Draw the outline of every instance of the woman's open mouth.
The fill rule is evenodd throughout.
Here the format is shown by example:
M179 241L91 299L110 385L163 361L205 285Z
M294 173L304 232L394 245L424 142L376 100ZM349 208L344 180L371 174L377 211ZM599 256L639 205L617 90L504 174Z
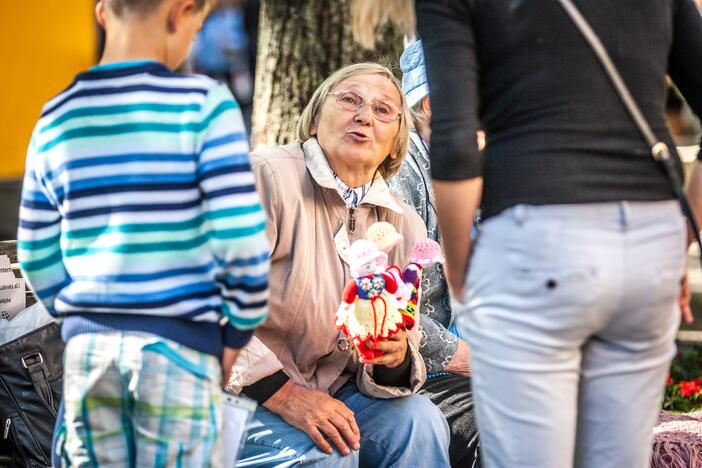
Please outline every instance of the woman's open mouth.
M349 136L353 141L360 142L366 142L372 140L369 136L362 132L356 131L350 131L352 132L347 132L347 136Z

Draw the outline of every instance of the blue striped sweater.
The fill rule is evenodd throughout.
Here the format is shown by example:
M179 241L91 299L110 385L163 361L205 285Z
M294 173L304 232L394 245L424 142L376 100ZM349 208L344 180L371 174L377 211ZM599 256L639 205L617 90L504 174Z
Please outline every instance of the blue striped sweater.
M66 340L77 333L120 330L150 332L216 356L224 345L241 348L249 339L253 329L265 319L267 311L269 257L265 229L266 222L249 165L247 140L240 110L226 86L202 76L176 74L157 62L129 62L96 67L78 75L70 86L44 106L29 145L20 211L17 252L22 271L37 296L54 316L63 316L63 335Z

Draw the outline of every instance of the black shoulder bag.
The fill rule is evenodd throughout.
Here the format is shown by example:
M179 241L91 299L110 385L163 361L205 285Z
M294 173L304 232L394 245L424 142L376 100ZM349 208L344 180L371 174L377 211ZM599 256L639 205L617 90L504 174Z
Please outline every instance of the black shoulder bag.
M671 183L673 193L678 199L683 213L687 218L700 250L700 261L702 265L702 240L700 236L698 225L685 195L682 182L677 170L674 159L667 144L657 139L632 96L596 33L592 29L577 7L569 0L557 0L580 32L593 51L632 120L650 149L651 154L655 160L662 164Z
M60 327L56 322L51 322L0 346L0 466L23 467L46 467L51 465L51 442L58 406L61 398L63 370L62 361L64 345L61 338Z

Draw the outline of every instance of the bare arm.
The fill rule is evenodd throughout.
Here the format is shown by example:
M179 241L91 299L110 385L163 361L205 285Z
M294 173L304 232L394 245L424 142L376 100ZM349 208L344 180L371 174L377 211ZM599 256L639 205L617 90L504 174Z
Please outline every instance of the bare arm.
M693 215L699 224L702 216L702 168L699 160L697 160L687 185L687 195ZM687 271L686 270L682 282L679 303L682 315L683 322L690 325L694 320L694 318L690 304L691 298L691 293ZM696 240L691 227L688 223L688 238L687 247Z
M471 244L470 232L477 207L479 203L482 190L482 177L463 180L451 181L434 180L433 185L436 201L437 216L446 258L445 267L447 282L452 295L458 299L462 298Z

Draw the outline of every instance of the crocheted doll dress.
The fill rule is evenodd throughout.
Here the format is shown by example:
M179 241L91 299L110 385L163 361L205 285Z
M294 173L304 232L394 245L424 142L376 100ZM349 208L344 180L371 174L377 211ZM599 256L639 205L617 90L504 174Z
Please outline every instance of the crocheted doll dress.
M394 276L386 271L387 255L378 249L372 242L365 240L358 240L351 245L352 269L355 278L348 282L342 294L342 301L336 313L336 326L344 332L364 359L371 359L381 356L382 352L375 349L375 343L389 338L403 326L404 320L396 294L400 285ZM367 342L371 339L373 344L369 347Z

